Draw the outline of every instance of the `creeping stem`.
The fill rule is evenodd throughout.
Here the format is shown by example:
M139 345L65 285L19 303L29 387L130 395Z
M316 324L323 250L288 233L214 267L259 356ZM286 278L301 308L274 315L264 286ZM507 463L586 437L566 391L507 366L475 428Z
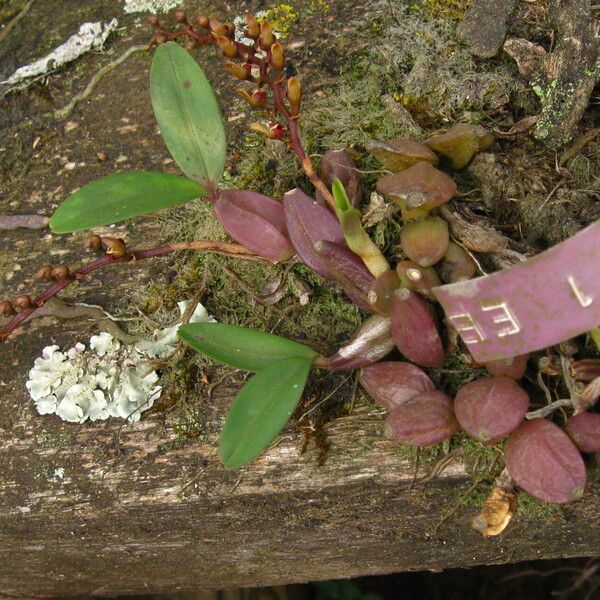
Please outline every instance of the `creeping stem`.
M69 278L62 279L55 282L39 297L35 299L31 308L23 309L10 320L0 331L0 342L5 341L10 334L22 323L42 307L45 303L74 282L84 279L87 275L108 265L119 263L128 263L164 255L183 250L194 250L215 253L236 258L267 262L243 246L233 243L205 240L174 243L156 248L133 251L120 258L107 254L82 266L71 274Z

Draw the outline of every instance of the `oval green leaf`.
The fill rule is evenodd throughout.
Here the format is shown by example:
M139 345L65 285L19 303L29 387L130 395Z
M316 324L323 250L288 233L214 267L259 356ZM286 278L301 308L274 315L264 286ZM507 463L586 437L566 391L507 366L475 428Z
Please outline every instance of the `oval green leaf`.
M205 190L197 183L184 177L174 175L148 172L125 172L110 175L89 183L66 199L54 213L49 222L51 230L56 233L66 233L85 230L93 227L115 223L125 219L149 213L161 209L181 204L206 194Z
M194 323L179 327L178 336L190 346L199 352L213 359L236 368L248 371L259 371L279 361L292 357L301 357L311 361L318 355L313 349L295 341L271 334L249 329L235 325L220 323Z
M221 435L219 451L221 459L226 468L233 469L248 464L267 448L285 425L293 413L302 395L311 365L311 359L303 357L292 357L272 364L258 373L248 381L237 396L226 418Z
M158 47L155 52L151 68L150 89L153 109L166 145L171 155L185 174L190 178L199 182L211 181L218 182L224 169L226 158L226 144L224 128L218 104L206 76L191 55L175 42L169 42Z

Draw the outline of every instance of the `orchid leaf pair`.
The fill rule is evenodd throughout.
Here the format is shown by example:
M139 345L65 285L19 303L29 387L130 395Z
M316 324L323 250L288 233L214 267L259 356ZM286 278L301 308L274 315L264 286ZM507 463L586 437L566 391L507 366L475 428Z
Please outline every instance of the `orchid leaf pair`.
M178 334L180 338L197 351L227 365L256 373L244 386L238 394L226 418L221 434L219 451L222 462L228 468L233 469L247 464L253 460L270 445L291 417L302 395L310 369L317 355L314 350L300 343L278 336L234 325L214 323L196 323L180 327Z
M187 202L207 195L209 186L215 186L223 172L226 159L226 143L223 123L217 102L206 76L193 58L178 44L170 42L157 48L152 62L150 92L155 115L167 148L186 177L150 172L129 172L113 174L88 184L72 195L56 210L50 221L50 228L57 233L67 233L109 224Z

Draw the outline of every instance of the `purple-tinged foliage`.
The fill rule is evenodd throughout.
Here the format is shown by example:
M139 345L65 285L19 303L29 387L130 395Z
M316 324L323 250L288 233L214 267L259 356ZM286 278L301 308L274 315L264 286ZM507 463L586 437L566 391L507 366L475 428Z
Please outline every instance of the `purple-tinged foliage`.
M440 279L437 273L433 267L421 267L412 261L407 260L398 262L396 269L403 286L420 293L433 300L432 288L441 285Z
M318 358L314 363L315 367L328 369L336 371L341 370L361 368L376 362L387 355L394 347L394 343L391 337L390 328L390 318L379 315L374 315L365 320L353 337L347 342L332 356L324 359Z
M360 375L360 382L370 396L380 405L386 409L391 411L407 401L425 392L432 391L436 388L432 381L424 371L411 363L398 361L384 361L364 367Z
M486 368L492 375L499 377L508 377L515 380L521 379L524 375L527 369L529 354L524 354L509 358L484 363Z
M368 311L372 310L368 300L368 293L375 279L362 260L346 246L322 240L315 244L315 249L319 257L328 270L328 277L335 280L341 284L347 296L361 308Z
M305 194L302 190L295 188L285 194L283 204L288 234L297 253L301 260L317 273L325 278L332 279L331 272L315 248L315 244L321 241L332 242L341 246L346 246L344 235L337 219L333 213Z
M387 270L374 280L368 293L368 300L372 309L381 314L389 316L391 312L392 297L401 284L400 280L395 270Z
M415 293L405 288L401 288L395 293L392 301L391 320L391 326L392 336L397 347L405 357L421 366L430 367L436 366L443 362L444 356L443 346L434 320L429 308L424 300Z
M334 179L339 179L343 185L351 205L354 208L359 208L362 195L360 180L356 166L346 149L341 150L328 150L322 158L319 168L319 173L322 180L328 189L331 189ZM317 190L316 200L325 207L326 204L321 194Z
M588 453L600 453L600 414L585 412L569 418L566 423L566 430L569 435L581 452Z
M295 251L287 234L284 209L281 203L259 193L243 190L226 190L220 192L218 197L214 204L215 211L220 222L231 237L258 255L274 262L279 262L287 259L294 255Z
M455 400L454 409L456 416L462 428L477 440L487 445L492 445L515 430L524 419L529 405L529 398L526 392L512 379L505 377L484 377L468 383L464 385L459 389Z
M402 443L414 446L426 446L436 444L448 439L461 429L453 413L451 398L440 391L434 390L424 392L413 398L402 403L389 414L385 422L385 433L386 437Z
M409 223L404 226L400 233L400 240L403 251L407 255L409 259L415 262L422 267L429 267L440 261L448 249L449 241L449 232L447 223L443 219L430 217L423 220Z
M517 484L530 494L544 501L556 503L567 503L581 498L586 482L586 470L581 454L575 445L564 431L547 419L535 419L524 423L509 436L504 448L505 467Z

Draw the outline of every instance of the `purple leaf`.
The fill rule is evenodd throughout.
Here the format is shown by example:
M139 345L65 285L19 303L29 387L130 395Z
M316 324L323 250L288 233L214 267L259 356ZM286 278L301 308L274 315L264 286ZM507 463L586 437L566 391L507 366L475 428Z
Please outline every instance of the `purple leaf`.
M508 435L519 426L524 419L529 405L529 398L527 394L514 380L507 377L484 377L463 385L458 391L455 401L454 408L456 416L462 428L477 440L486 445L492 445L502 438Z
M355 335L332 356L324 359L316 359L314 366L336 371L340 370L360 368L378 361L389 353L394 347L394 343L391 337L390 328L390 318L379 315L374 315L365 320Z
M264 195L249 191L241 190L226 190L220 192L218 198L214 204L215 211L220 222L231 237L258 255L274 262L280 262L293 256L294 250L288 237L284 209L280 203Z
M349 298L360 307L368 311L373 311L368 299L368 293L375 279L362 260L347 247L327 241L321 240L315 246L318 255L326 266L329 272L329 277L334 279L341 284Z
M584 412L568 419L566 425L566 430L581 452L588 453L600 453L600 413L594 413Z
M350 201L351 206L355 208L359 207L362 194L360 186L360 181L356 167L354 162L346 150L330 150L326 152L321 161L319 168L319 175L329 190L331 189L333 181L336 178L341 181ZM316 197L317 201L324 206L327 205L318 191Z
M434 384L424 371L411 363L398 361L385 361L367 366L361 371L360 382L371 397L379 404L388 410L393 410L405 402L425 392L435 390Z
M426 446L436 444L448 439L461 429L453 413L451 398L440 391L434 390L424 392L417 396L402 403L387 416L385 423L385 433L386 437L405 444L415 446Z
M332 242L346 247L344 236L338 221L331 211L319 204L299 189L295 188L285 194L283 204L288 233L294 247L301 260L317 273L325 278L333 279L329 269L322 258L315 249L315 243L322 241Z
M568 503L581 497L586 483L586 472L584 462L578 449L565 432L560 429L557 425L546 419L535 419L524 423L511 434L504 447L505 464L508 471L517 484L530 494L544 501L556 503Z
M443 346L432 315L425 301L420 298L417 294L405 288L401 288L394 295L391 312L392 326L392 336L397 347L405 357L421 366L430 367L439 365L444 359Z

